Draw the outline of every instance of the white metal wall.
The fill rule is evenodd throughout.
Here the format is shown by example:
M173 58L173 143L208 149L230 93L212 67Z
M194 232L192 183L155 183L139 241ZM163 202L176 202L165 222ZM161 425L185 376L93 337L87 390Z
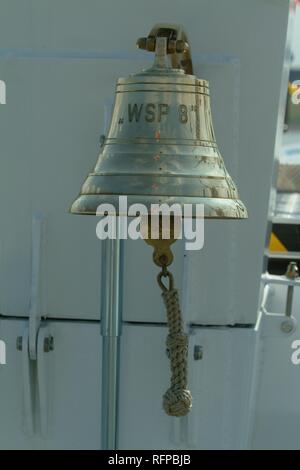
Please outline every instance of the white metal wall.
M1 218L0 311L6 315L27 315L29 290L31 214L37 210L45 211L47 218L47 248L45 281L47 288L46 310L49 316L99 318L99 251L94 229L95 220L72 217L67 212L70 203L77 193L85 175L94 164L98 150L99 135L103 129L104 105L113 99L114 83L118 76L139 70L151 58L145 53L135 50L135 39L148 32L153 23L165 20L181 22L186 28L190 37L197 75L211 80L212 108L217 139L228 169L240 189L240 193L249 210L249 220L241 222L207 222L205 250L192 254L189 265L192 274L188 288L190 314L194 322L218 324L255 323L259 280L261 270L279 95L288 12L288 0L245 0L172 2L172 15L167 4L131 0L130 5L119 0L105 1L89 0L83 5L81 1L1 0L0 33L0 75L7 83L7 104L1 107L2 148L1 163ZM137 292L154 291L149 247L128 247L128 269L131 273L139 261L145 270L143 278L126 280L127 296L131 296L138 284ZM164 320L163 311L156 302L152 308L141 310L138 301L134 304L126 299L125 315L128 319L144 321Z
M55 432L44 440L24 437L20 421L23 412L20 379L20 354L15 348L15 338L28 321L0 319L0 335L10 343L7 364L1 368L0 404L9 403L3 410L4 422L11 420L9 431L0 443L0 447L97 447L100 440L98 413L100 400L99 373L99 323L99 314L101 249L95 235L96 218L70 216L67 211L86 174L94 164L99 147L99 140L113 96L115 80L148 65L152 55L134 49L136 37L146 35L154 23L163 21L183 23L189 35L197 75L211 81L212 109L217 140L229 171L239 188L241 197L249 209L249 220L243 222L215 221L206 224L204 251L184 255L183 244L177 242L174 270L178 287L185 285L183 302L186 320L197 325L216 325L208 328L195 328L190 347L195 339L204 345L204 359L194 362L190 353L191 384L196 399L190 421L177 421L176 425L163 414L160 406L161 394L167 382L167 361L164 348L165 327L127 324L123 330L122 347L120 426L120 447L156 447L243 448L247 446L248 424L249 381L256 336L251 328L222 328L229 324L254 324L256 320L259 283L262 265L277 116L289 5L288 0L203 0L173 1L171 12L169 3L157 1L81 0L0 0L0 78L7 83L7 104L0 107L1 150L0 175L0 313L5 316L24 317L28 315L31 263L31 220L36 211L46 213L46 231L42 274L44 287L41 302L54 330L55 350L49 360L61 365L52 377L56 388L53 415L57 417ZM129 322L164 322L165 316L159 292L155 282L156 269L152 264L151 248L142 243L129 241L125 248L124 319ZM82 408L74 413L80 394Z

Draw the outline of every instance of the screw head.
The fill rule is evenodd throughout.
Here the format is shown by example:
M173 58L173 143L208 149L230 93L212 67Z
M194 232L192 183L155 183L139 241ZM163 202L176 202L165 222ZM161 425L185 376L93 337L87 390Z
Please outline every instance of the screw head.
M16 348L18 351L22 351L22 340L23 340L22 336L18 336L16 340Z
M54 340L53 336L50 335L44 339L44 352L49 352L54 350Z
M194 355L194 360L202 360L203 356L203 347L200 345L195 345L194 348L194 352L193 357Z
M290 333L294 330L294 326L293 323L287 320L282 322L280 327L282 332L286 333Z

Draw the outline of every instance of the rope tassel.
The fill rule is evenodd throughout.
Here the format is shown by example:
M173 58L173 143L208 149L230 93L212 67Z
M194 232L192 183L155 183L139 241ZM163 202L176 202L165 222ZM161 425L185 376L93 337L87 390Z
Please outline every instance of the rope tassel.
M184 416L190 411L192 405L192 397L190 392L187 388L187 375L188 337L184 332L179 301L178 291L173 286L173 275L168 271L158 274L158 282L163 291L162 295L167 313L167 321L169 332L166 343L170 359L171 377L171 386L166 392L163 397L163 407L167 415L179 417ZM170 284L168 290L161 281L162 276L169 277Z

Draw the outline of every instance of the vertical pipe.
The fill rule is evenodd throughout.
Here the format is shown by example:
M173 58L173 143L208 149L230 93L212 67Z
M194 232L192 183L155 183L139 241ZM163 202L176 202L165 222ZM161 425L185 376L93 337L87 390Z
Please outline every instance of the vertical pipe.
M102 352L102 416L101 439L101 450L117 450L118 414L119 365L119 353L120 347L122 295L121 289L122 279L123 263L122 259L123 243L119 238L121 220L117 217L116 226L116 239L107 239L102 242L102 270L101 283L102 287L101 316L101 332L103 341Z

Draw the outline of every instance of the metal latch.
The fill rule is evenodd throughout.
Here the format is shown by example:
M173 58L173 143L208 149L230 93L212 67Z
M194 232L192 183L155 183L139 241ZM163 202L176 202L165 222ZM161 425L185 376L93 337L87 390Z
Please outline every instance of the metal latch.
M28 326L25 329L22 335L17 337L16 345L17 349L22 352L22 362L24 429L26 434L33 435L35 432L34 417L39 415L39 429L42 436L46 437L48 426L47 373L44 354L54 350L54 339L47 325L42 319L45 315L43 311L42 302L42 264L44 240L45 222L45 218L43 214L38 213L33 216L32 225L32 252L31 285ZM35 388L39 397L39 412L35 414Z

